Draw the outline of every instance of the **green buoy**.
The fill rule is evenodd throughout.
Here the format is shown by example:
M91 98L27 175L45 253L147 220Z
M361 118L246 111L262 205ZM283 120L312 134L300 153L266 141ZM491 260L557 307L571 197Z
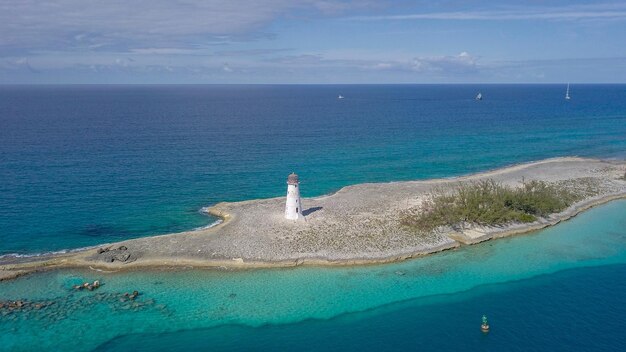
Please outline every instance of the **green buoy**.
M481 331L485 333L489 332L489 328L490 329L486 315L483 315L482 318Z

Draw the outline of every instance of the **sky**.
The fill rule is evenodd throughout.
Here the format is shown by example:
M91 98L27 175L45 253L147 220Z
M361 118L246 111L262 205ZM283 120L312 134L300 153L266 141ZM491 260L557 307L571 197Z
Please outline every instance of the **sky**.
M626 83L626 1L498 0L460 1L382 0L378 1L296 0L0 0L0 84L76 83L83 84L218 84L241 83L251 84L454 83Z

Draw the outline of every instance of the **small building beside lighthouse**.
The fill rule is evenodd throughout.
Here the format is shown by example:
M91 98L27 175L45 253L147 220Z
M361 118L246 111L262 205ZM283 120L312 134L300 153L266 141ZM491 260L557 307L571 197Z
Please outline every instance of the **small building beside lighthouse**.
M302 207L300 194L299 187L299 179L297 174L291 173L287 179L287 193L285 211L285 218L291 220L295 220L304 219L302 212Z

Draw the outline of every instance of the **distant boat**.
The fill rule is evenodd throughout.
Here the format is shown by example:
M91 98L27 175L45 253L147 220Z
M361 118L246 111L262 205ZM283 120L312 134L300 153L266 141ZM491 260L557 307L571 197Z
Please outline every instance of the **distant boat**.
M478 100L482 100L482 94L479 92L476 97L475 99Z
M343 97L340 93L340 95L338 95L338 99L344 99L344 95Z
M566 100L570 100L571 99L569 93L569 88L570 84L568 82L567 87L565 98Z

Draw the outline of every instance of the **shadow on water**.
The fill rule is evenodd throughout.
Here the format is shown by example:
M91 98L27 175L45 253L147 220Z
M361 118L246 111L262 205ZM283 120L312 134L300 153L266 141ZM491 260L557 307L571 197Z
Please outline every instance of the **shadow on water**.
M323 207L312 207L310 208L305 210L304 209L302 213L304 216L308 216L308 215L317 211L323 209Z
M82 236L95 237L107 237L116 234L126 234L125 231L121 231L113 226L94 224L88 224L78 233Z

